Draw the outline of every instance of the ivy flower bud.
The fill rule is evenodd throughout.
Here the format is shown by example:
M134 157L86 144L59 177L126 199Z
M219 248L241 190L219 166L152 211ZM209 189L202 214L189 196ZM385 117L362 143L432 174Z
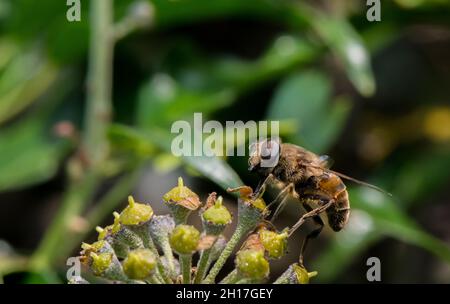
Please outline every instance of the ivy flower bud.
M94 252L90 252L90 256L92 259L92 263L91 268L94 274L97 275L103 275L108 268L109 268L112 263L112 259L113 257L112 253L100 253L98 254Z
M280 233L263 228L258 231L261 242L269 257L274 259L278 259L282 257L286 253L287 247L288 235L287 231Z
M98 241L105 241L110 244L118 258L122 258L126 257L131 247L139 247L142 242L137 236L134 237L134 241L132 237L127 237L129 231L124 231L121 226L119 221L120 216L118 212L114 212L114 224L102 228L97 225L96 230L98 233Z
M83 243L81 247L83 249L81 252L80 261L84 264L89 266L92 271L95 275L103 277L107 279L113 280L126 281L127 279L123 272L121 265L113 249L109 243L104 240L95 242L92 244Z
M80 253L80 261L84 264L88 265L92 262L90 254L93 252L94 253L114 253L113 249L109 243L103 240L102 240L92 243L93 244L84 243L83 242L81 246L82 250Z
M188 188L184 186L183 179L179 176L178 182L178 186L173 188L163 196L163 200L169 208L174 218L177 225L181 224L185 224L189 215L193 210L197 210L201 204L198 195Z
M238 200L238 225L244 225L247 229L251 229L259 223L268 213L265 202L262 197L263 193L259 193L258 197L254 197L253 191L250 187L246 186L236 188L232 189L228 189L228 192L240 192L240 197Z
M129 252L127 257L123 262L123 268L125 273L130 279L139 280L143 280L150 277L154 272L156 265L156 260L155 256L151 250L147 249L138 249Z
M230 188L226 191L231 192L239 192L240 200L247 203L248 204L250 204L261 211L262 212L267 213L265 201L262 198L263 192L259 193L257 197L255 197L255 194L250 186L242 186L240 187L234 188L230 189Z
M110 230L108 226L104 228L103 228L99 226L98 225L95 229L98 233L98 240L101 241L99 240L104 240L108 235L108 230Z
M116 256L113 252L106 252L100 253L90 252L91 263L90 268L95 275L103 277L110 280L127 282L128 280L123 271L123 269L119 261Z
M100 227L98 226L97 225L96 230L98 233L98 240L104 240L109 236L116 234L120 229L121 228L120 221L120 217L119 213L115 212L113 214L114 218L114 222L113 225L106 226L105 228Z
M138 203L136 203L133 197L129 195L128 199L129 205L121 212L120 217L120 223L124 225L139 225L144 223L150 220L153 215L153 211L150 205Z
M97 253L100 252L111 252L112 250L108 243L103 240L99 241L98 241L91 244L86 243L82 243L81 247L83 250L82 252L86 253L93 252Z
M286 271L273 283L276 284L308 284L310 279L311 278L317 275L317 271L309 272L303 267L296 263L291 265L290 265Z
M177 225L170 236L170 244L172 248L176 252L183 255L190 254L194 253L197 249L198 244L200 239L200 233L195 227L188 225Z
M132 196L128 197L129 204L121 213L119 219L120 224L123 228L120 229L120 233L126 233L130 236L134 234L139 238L144 247L150 248L154 246L149 233L149 223L154 214L152 208L148 205L135 202ZM131 246L132 250L133 249L139 248L135 246Z
M222 233L227 224L230 224L232 220L231 214L226 207L222 203L224 199L220 196L215 200L215 193L212 193L208 199L208 202L212 202L209 204L207 204L204 210L201 214L202 221L205 232L210 235L218 235Z
M295 264L292 266L293 268L296 279L296 283L299 284L308 284L311 278L317 275L317 271L309 272L303 267L298 265L299 264Z
M264 258L264 251L260 250L243 250L238 252L235 262L238 273L240 276L254 280L261 280L266 278L269 274L269 265L268 261Z

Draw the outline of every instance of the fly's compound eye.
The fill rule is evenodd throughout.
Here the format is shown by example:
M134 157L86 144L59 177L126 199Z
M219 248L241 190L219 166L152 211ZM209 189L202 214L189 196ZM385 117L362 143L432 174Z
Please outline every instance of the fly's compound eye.
M264 149L261 155L261 159L265 160L269 160L271 157L270 150L265 151ZM263 153L266 152L267 152L267 154Z
M266 160L270 159L271 155L271 152L269 143L266 141L261 144L261 153L260 155L261 159Z
M275 167L278 163L280 155L280 145L278 141L273 139L265 141L261 145L261 152L260 156L261 158L261 162L260 167L265 168L271 168Z
M261 148L261 158L264 160L268 160L275 156L279 153L279 147L278 143L272 140L269 140L262 143Z

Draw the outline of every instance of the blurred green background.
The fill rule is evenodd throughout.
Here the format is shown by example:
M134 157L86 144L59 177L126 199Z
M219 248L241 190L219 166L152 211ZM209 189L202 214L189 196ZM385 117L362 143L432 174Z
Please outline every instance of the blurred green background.
M241 184L257 185L257 177L247 172L246 157L213 158L175 158L170 152L170 126L174 120L193 120L193 112L202 112L204 120L280 120L282 140L304 146L313 152L330 154L335 161L334 169L380 186L393 194L393 198L347 182L353 211L349 224L343 232L333 233L328 229L312 243L305 258L307 267L320 273L314 282L366 282L367 257L378 256L382 264L382 281L388 283L450 283L450 64L450 2L445 0L410 0L382 1L381 22L369 22L366 18L366 1L352 0L315 1L257 0L193 0L113 1L113 27L106 30L117 35L117 42L105 46L100 38L104 29L95 28L95 21L106 12L92 11L94 0L81 0L81 22L67 22L65 0L0 0L0 279L7 283L65 283L66 258L77 253L81 241L95 239L94 226L112 222L111 212L122 207L128 193L158 206L162 194L175 185L177 176L183 176L187 184L204 198L211 191L225 192L224 188ZM271 265L274 278L297 259L302 231L290 241L288 257ZM301 210L293 201L276 224L281 228L294 223ZM112 116L92 116L92 103L111 107ZM110 67L102 54L113 54ZM227 205L234 207L234 198L227 195ZM112 86L107 82L113 69Z

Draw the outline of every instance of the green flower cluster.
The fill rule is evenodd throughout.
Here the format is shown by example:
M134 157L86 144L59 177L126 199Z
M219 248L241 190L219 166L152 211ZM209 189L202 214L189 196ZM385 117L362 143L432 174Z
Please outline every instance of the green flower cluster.
M270 273L270 260L283 258L287 250L288 234L286 229L278 233L267 221L266 217L269 213L261 193L255 194L251 188L246 186L227 190L239 193L237 224L236 228L228 242L223 234L224 230L233 222L233 216L225 205L221 196L211 193L203 205L197 194L184 185L180 176L177 186L167 192L162 199L171 212L166 215L155 215L150 204L136 202L131 195L128 199L128 204L122 212L114 212L114 223L104 228L97 227L98 241L91 244L83 243L79 258L89 271L97 277L119 283L139 283L162 284L185 283L214 283L220 271L240 241L246 239L234 258L235 268L220 282L227 283L262 283L268 281ZM297 264L293 264L274 283L304 284L309 282L309 278L315 275ZM187 223L189 216L196 210L202 222L202 231ZM193 266L193 257L198 254L197 264ZM87 282L83 279L70 283Z

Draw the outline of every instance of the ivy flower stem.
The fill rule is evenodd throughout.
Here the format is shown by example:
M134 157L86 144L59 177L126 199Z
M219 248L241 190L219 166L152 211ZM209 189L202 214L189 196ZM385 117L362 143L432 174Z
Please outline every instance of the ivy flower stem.
M200 284L203 279L205 273L209 265L208 264L209 259L212 249L210 248L202 251L200 258L197 265L197 270L196 275L194 281L195 284Z
M150 249L155 255L157 258L157 268L162 280L167 284L171 284L173 283L168 274L162 262L157 249L152 239L150 238L148 238L146 243L146 247Z
M181 254L180 257L180 265L182 273L182 283L185 284L191 284L191 280L192 254Z
M112 67L114 47L113 26L113 0L99 0L91 2L91 36L89 56L88 85L88 92L85 116L86 116L85 126L86 130L83 136L83 148L86 150L90 165L102 165L108 153L109 148L106 133L111 118L112 110Z
M256 226L267 214L267 210L265 202L259 197L254 198L250 197L241 196L238 202L238 221L236 229L231 238L210 271L208 275L202 283L209 284L214 283L216 277L224 265L238 243L246 234L256 227ZM240 187L233 189L228 189L228 192L242 191L250 187Z
M222 253L214 265L211 269L208 275L202 283L209 284L214 283L216 277L233 251L236 246L240 240L242 238L250 231L253 225L249 227L246 225L238 225L238 226L226 246Z
M166 257L167 265L168 267L170 272L173 274L175 273L175 260L173 254L172 247L171 249L170 244L167 239L167 241L162 243L162 249L165 259Z
M149 277L147 281L152 284L164 284L164 283L163 279L159 276L155 275L153 275Z

